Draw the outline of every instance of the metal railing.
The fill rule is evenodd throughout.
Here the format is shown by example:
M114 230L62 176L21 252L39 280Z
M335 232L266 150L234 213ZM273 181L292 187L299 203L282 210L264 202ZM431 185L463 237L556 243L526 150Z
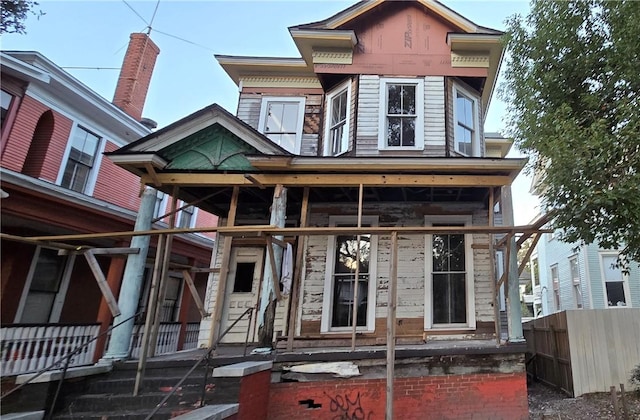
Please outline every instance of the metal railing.
M252 315L255 307L251 307L246 310L228 327L225 330L215 341L212 345L202 357L198 359L194 365L189 370L176 384L166 396L162 399L145 419L146 420L150 420L165 404L175 393L181 386L184 382L197 368L203 361L206 361L205 367L205 373L203 383L202 392L200 400L200 407L204 406L207 382L210 365L211 357L220 342L225 336L244 316L249 314L247 332L244 345L243 356L246 356L246 352L251 324Z
M62 365L62 373L54 396L51 402L50 408L47 416L48 420L52 418L57 400L68 369L70 365L72 357L81 352L89 345L94 345L95 341L111 332L112 330L138 316L141 313L137 313L116 324L109 327L108 329L94 337L90 340L76 347L73 351L69 352L59 359L38 371L26 381L0 396L0 401L24 387L48 371L58 368Z

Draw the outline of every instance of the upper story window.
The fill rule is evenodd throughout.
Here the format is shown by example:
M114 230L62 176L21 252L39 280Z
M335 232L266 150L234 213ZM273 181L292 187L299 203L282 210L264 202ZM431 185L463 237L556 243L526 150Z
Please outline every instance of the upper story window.
M624 274L618 262L618 254L613 253L609 254L602 253L604 254L600 254L601 262L602 277L605 285L605 307L624 307L628 305L629 301L628 297L629 293L628 276Z
M379 148L388 150L405 149L415 150L424 148L424 79L409 79L383 78L380 82L380 88L381 96L380 105Z
M13 95L1 89L0 104L0 113L1 111L0 118L1 116L0 122L0 126L4 128L5 119L8 113L11 106L11 103L13 99Z
M164 199L168 196L163 192L158 190L157 189L156 194L154 206L153 215L152 217L155 219L163 215L163 212L166 206L165 202L166 200Z
M480 156L478 110L478 101L476 97L466 90L454 84L453 95L455 99L454 108L454 136L455 150L460 153L466 156Z
M180 228L190 228L194 226L195 220L195 206L187 206L180 211L178 226Z
M272 141L291 153L299 154L301 145L304 117L305 97L263 97L262 101L261 112L259 123L259 131L269 137Z
M348 81L327 95L327 102L325 138L325 156L335 156L346 152L348 148L349 125L351 86Z
M77 125L73 133L71 141L71 145L63 175L60 184L64 187L82 193L89 193L88 189L91 181L92 171L95 165L101 138L85 129Z
M560 294L560 289L559 276L558 265L554 264L551 268L551 276L553 291L555 310L558 311L560 310L561 301Z

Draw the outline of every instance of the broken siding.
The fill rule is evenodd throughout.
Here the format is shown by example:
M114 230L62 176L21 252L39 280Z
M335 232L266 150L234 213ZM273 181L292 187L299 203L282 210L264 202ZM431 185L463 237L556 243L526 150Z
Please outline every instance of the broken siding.
M261 106L262 96L258 94L251 94L241 93L239 99L238 106L237 117L255 129L258 130Z
M424 320L425 286L425 252L426 240L425 235L418 234L410 235L400 234L398 253L398 289L397 318ZM425 213L434 214L472 214L473 225L485 226L488 221L487 211L481 203L452 203L433 205L421 203L390 203L375 205L364 205L363 215L379 215L379 226L423 226ZM309 236L305 253L305 268L302 295L301 322L318 329L322 314L323 297L325 277L327 250L328 240L326 236ZM473 249L475 309L477 322L493 322L492 283L489 274L490 262L488 249ZM387 293L389 278L390 235L380 235L378 239L376 293L376 318L387 318ZM351 205L348 209L339 204L324 204L311 207L310 226L328 226L330 215L356 214ZM473 234L473 244L488 244L488 234ZM422 322L417 322L420 328L422 332ZM319 334L319 329L313 332Z

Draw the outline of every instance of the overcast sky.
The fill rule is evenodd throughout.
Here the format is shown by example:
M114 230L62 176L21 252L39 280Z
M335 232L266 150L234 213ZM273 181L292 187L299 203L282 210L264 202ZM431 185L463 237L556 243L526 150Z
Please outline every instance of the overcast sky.
M0 40L2 50L34 50L42 54L108 100L112 99L130 33L147 31L151 26L151 37L160 49L143 115L158 122L160 128L213 103L219 104L235 115L239 90L214 59L214 54L257 56L300 57L287 27L322 20L352 5L356 1L308 0L286 1L139 1L62 1L40 0L38 6L45 14L38 19L31 17L26 21L27 35L3 34ZM515 13L527 14L527 1L443 0L445 5L480 25L504 31L506 18ZM528 194L531 179L521 174L514 183L515 224L527 224L537 213L537 200ZM485 131L500 132L503 128L504 105L494 95L485 126ZM510 156L519 155L514 151Z

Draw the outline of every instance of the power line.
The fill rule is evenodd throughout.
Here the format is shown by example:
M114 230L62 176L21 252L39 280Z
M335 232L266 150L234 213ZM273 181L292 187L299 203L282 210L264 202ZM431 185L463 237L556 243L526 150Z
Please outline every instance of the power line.
M120 70L120 67L93 67L73 66L62 66L59 68L64 69L87 70Z
M211 51L215 53L216 51L210 48L205 46L185 39L180 37L163 32L156 29L154 29L154 31L160 34L174 38L179 40L205 49Z
M158 0L155 7L151 20L148 26L149 26L149 30L151 30L152 25L156 15L160 2L160 0Z
M130 5L128 4L126 0L122 0L126 6L130 8L130 10L134 12L147 26L148 27L150 26L149 22L148 22ZM155 13L154 14L155 16Z

